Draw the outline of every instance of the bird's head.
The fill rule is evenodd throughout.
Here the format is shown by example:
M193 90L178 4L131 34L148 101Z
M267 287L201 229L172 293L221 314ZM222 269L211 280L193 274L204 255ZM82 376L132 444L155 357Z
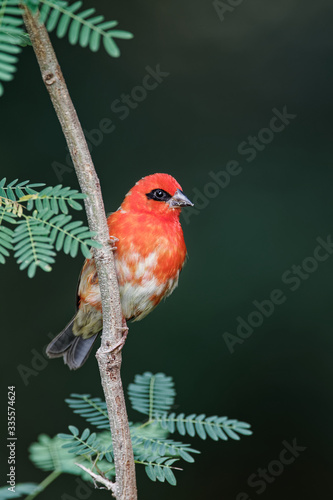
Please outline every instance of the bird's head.
M133 210L140 212L149 213L149 212L162 215L174 215L179 216L181 208L187 206L193 206L193 204L184 194L180 185L171 175L158 173L144 177L139 180L131 190L127 194L121 207L124 211Z

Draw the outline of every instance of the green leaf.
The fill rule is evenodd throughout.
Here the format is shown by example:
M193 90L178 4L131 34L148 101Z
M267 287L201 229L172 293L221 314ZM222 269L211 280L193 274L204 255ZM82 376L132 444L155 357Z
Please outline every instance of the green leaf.
M155 482L156 480L156 472L154 468L151 464L150 464L145 467L145 469L146 473L149 478L150 479Z
M170 485L175 486L176 486L177 483L176 478L173 472L170 468L166 467L164 469L164 474L165 478Z
M116 21L105 21L98 25L99 29L100 29L104 31L107 31L112 28L118 25L118 22Z
M89 249L85 243L81 243L80 247L81 249L81 251L84 257L89 259L93 257L92 256L89 250Z
M84 442L90 435L90 431L89 429L85 429L82 434L81 438Z
M70 431L74 436L78 436L79 434L79 430L74 426L70 425L69 427L68 425L68 428Z
M35 261L31 263L28 268L28 276L29 278L33 278L34 277L36 272L37 264L38 261Z
M164 482L165 478L163 468L157 465L155 465L154 468L156 475L156 477L159 481Z
M193 457L186 451L182 449L180 449L179 452L180 457L186 461L190 463L193 463L195 461Z
M207 417L203 414L198 415L194 414L185 417L183 413L177 416L175 413L167 414L166 413L161 416L156 415L152 422L160 423L161 426L173 433L175 430L175 424L177 430L181 429L181 434L184 435L184 431L192 437L193 437L197 434L201 439L206 439L207 435L215 441L219 439L226 440L229 438L236 440L240 439L239 434L244 435L252 435L249 424L225 417L219 417L215 416ZM178 423L181 422L185 424L184 427Z
M68 451L62 448L64 441L58 437L52 438L45 435L40 435L38 438L38 442L32 444L29 449L30 459L34 464L37 467L45 471L59 471L65 473L82 476L82 470L74 464L79 460L76 456L71 455Z
M71 23L68 36L70 44L74 45L78 43L81 26L81 25L78 19L76 19ZM93 10L95 9L90 9Z
M205 417L205 415L203 414L196 417L195 425L196 431L199 437L204 440L206 439L206 434L205 429L202 423L202 419L203 421Z
M67 235L69 236L66 236L63 247L63 250L65 254L69 254L72 240L72 236L71 235Z
M111 37L107 36L109 37L104 37L103 41L105 50L106 50L108 54L112 57L119 57L120 55L120 51L118 47Z
M114 38L125 39L131 39L135 36L131 33L126 31L120 30L113 30L107 33Z
M99 47L100 47L101 33L97 31L93 31L90 37L89 46L90 50L94 52L98 51Z
M60 439L65 440L72 440L73 437L71 433L71 435L62 433L60 433L57 435Z
M49 264L54 262L55 253L48 237L48 231L42 226L40 222L33 217L25 216L24 219L19 221L15 230L12 242L14 246L14 255L20 265L20 271L28 267L28 277L30 278L34 277L38 266L45 271L50 271L50 267Z
M76 257L78 252L79 242L78 240L71 240L70 251L70 255L73 259L74 258Z
M65 214L68 214L68 209L66 204L64 198L59 198L58 201L61 212Z
M81 1L76 2L70 6L67 1L53 0L48 0L41 8L40 13L40 21L45 23L48 31L56 30L57 35L60 39L68 34L69 41L72 45L79 43L81 47L85 47L89 46L93 52L99 50L102 38L105 49L110 56L115 57L119 57L120 51L113 38L128 40L134 36L130 33L122 30L109 31L119 23L116 21L104 21L104 16L100 15L95 15L95 9L93 8L78 12L82 5ZM41 0L42 3L47 0Z
M218 435L216 431L214 430L213 426L208 423L207 423L205 427L205 430L210 438L216 441L218 441Z
M39 20L41 24L45 24L45 22L48 16L51 9L51 6L47 4L43 4L40 10L39 19Z
M194 419L196 415L194 413L186 418L185 425L186 430L189 435L193 437L194 435L195 437L195 430L194 425L192 421L193 417Z
M70 206L72 208L76 210L82 210L82 205L73 199L69 199L68 202L68 203Z
M46 29L50 32L52 31L56 28L60 15L60 10L58 10L55 8L54 7L52 11L51 9L50 17L49 15L46 25Z
M91 398L89 394L81 395L75 394L71 394L70 398L65 400L74 413L79 414L83 418L90 424L95 425L99 429L109 429L109 419L106 406L106 403L99 398Z
M138 404L139 408L149 415L149 420L143 424L130 424L130 428L135 462L144 465L148 477L153 481L167 482L171 485L176 485L176 478L173 472L175 462L181 459L188 463L194 463L193 454L201 453L189 445L171 439L167 436L170 431L197 435L203 439L208 436L215 440L222 439L220 431L225 438L239 439L239 433L251 434L250 426L246 423L225 417L198 415L194 413L187 416L183 413L177 415L173 412L168 414L164 409L174 403L175 392L172 378L160 373L156 374L147 371L142 375L137 375L133 384L129 385L129 394L133 405ZM66 401L70 408L77 414L96 427L106 430L97 434L92 432L87 428L81 434L77 427L69 426L70 434L60 434L57 439L62 439L62 449L76 460L90 458L91 462L100 470L105 471L106 477L114 476L113 451L107 411L105 402L88 394L72 394Z
M177 428L177 432L178 430L179 434L184 435L186 434L185 424L184 424L183 420L186 414L182 413L178 415L176 422Z
M130 384L128 388L128 394L133 408L142 413L148 415L151 419L155 414L160 414L170 409L174 403L175 392L174 387L174 383L171 377L167 377L164 373L158 373L154 375L150 372L146 372L142 375L136 375L134 383Z
M173 433L175 430L175 425L176 415L175 413L171 413L167 422L167 427L169 431L169 432Z

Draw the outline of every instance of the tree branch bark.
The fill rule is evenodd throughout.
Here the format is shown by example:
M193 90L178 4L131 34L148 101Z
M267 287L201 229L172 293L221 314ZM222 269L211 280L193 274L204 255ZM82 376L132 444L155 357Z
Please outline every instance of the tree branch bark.
M97 233L96 238L102 245L102 249L93 249L99 280L103 312L103 329L101 346L96 355L98 362L109 418L113 444L115 468L116 472L115 493L116 500L136 500L137 496L134 460L131 439L120 372L122 358L120 349L109 352L111 348L120 342L122 337L122 314L118 284L100 185L82 129L46 29L38 23L38 15L33 15L27 7L22 4L24 21L32 43L40 68L43 80L48 91L65 136L82 192L86 194L85 204L89 228Z
M106 487L103 489L111 490L115 495L115 484L108 480L97 474L96 474L86 467L79 463L74 464L83 470L88 474L91 476L94 481L94 482L98 482L104 485Z

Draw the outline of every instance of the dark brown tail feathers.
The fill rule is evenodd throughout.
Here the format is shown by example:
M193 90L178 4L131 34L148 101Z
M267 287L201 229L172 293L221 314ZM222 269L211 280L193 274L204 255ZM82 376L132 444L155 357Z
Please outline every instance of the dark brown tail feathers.
M70 322L50 343L46 348L46 352L49 358L64 357L64 363L68 365L70 369L76 370L84 364L88 357L95 341L98 336L98 332L85 340L82 336L75 336L72 330L75 316Z

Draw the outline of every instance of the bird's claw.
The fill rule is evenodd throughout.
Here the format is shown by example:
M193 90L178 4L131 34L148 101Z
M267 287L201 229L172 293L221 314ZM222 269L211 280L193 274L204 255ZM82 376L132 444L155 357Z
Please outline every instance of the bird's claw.
M117 349L122 350L125 344L128 334L129 328L126 326L117 326L116 329L119 329L124 332L122 337L119 342L115 345L104 351L100 351L104 354L110 353L115 351Z
M117 250L116 244L119 240L118 238L114 236L110 236L109 245L110 243L111 248L113 251Z
M123 336L121 340L115 345L106 350L102 350L101 352L102 354L106 354L111 353L118 349L121 351L123 348L126 341L126 339L127 335L125 336Z
M123 326L119 327L118 326L115 328L123 331L128 332L129 328L127 326ZM123 335L125 335L124 333Z

